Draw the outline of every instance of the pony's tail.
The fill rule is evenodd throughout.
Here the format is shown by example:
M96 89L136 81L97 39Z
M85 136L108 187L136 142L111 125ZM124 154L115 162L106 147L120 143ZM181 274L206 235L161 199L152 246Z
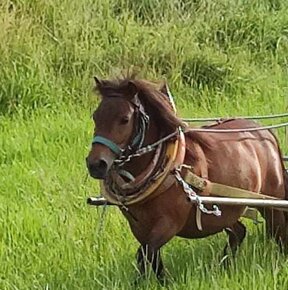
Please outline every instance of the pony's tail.
M288 200L288 170L287 168L286 170L284 166L284 173L283 171L284 179L285 195L285 200ZM285 229L286 227L285 233L286 231L286 235L285 242L287 246L288 238L288 212L286 211L284 211L284 216L286 225ZM287 248L287 253L288 251L288 246Z
M288 169L284 169L284 179L285 193L285 199L288 200Z

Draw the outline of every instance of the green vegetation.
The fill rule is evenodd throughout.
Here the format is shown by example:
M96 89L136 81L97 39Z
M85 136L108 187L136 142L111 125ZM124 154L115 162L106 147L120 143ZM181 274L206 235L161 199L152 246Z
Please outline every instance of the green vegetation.
M284 0L218 0L157 0L106 0L61 0L1 0L0 5L0 238L0 289L133 289L132 283L135 277L135 253L137 244L130 231L126 222L116 209L109 208L101 226L101 209L88 208L84 198L99 191L97 182L86 178L85 157L89 149L93 126L90 116L97 103L92 94L92 75L104 77L116 75L135 66L142 77L153 80L167 80L176 98L177 106L182 116L221 116L277 113L287 111L288 97L288 2ZM288 289L288 261L278 252L275 243L266 240L262 225L255 226L247 222L249 234L238 256L237 262L227 272L217 265L227 238L222 234L200 241L175 239L163 249L164 259L170 278L168 289ZM139 289L162 289L152 276L139 285ZM280 143L283 150L288 152L285 146L283 130L279 130Z

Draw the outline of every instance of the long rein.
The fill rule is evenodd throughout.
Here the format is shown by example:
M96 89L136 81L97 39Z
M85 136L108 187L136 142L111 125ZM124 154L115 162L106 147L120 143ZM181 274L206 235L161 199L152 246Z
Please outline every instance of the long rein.
M220 129L198 128L190 128L186 129L179 128L174 132L166 136L151 144L146 146L139 149L134 153L127 156L126 155L124 160L120 158L114 162L119 162L119 167L130 161L132 158L141 156L145 154L154 150L159 144L163 143L179 134L182 129L184 134L190 132L216 133L230 133L251 132L260 131L279 128L284 127L288 127L288 122L284 123L276 124L277 125L264 126L253 128L226 129ZM200 216L200 212L216 216L221 216L222 212L217 205L213 205L212 209L207 209L203 203L201 196L199 196L185 180L181 175L181 168L186 165L181 164L180 167L175 169L174 174L177 181L182 187L187 196L189 200L195 199L197 206L197 215L196 222L199 229L202 229L201 221Z
M220 133L232 133L251 132L267 130L280 128L284 127L288 127L288 122L284 122L286 123L282 123L274 125L265 126L248 128L230 129L222 129L200 128L193 128L181 129L183 128L178 129L174 132L160 139L155 142L144 147L139 148L137 151L127 156L121 157L116 160L114 162L120 166L130 161L132 158L141 156L152 151L156 149L157 146L161 144L178 135L180 130L182 130L184 134L189 133L187 132Z
M271 119L282 118L288 117L288 113L280 113L282 114L266 115L247 116L240 116L234 117L232 118L238 119L257 120ZM185 122L192 122L190 123L197 122L201 122L216 121L220 121L224 119L223 117L209 117L205 118L182 118L182 121ZM227 119L226 117L225 119Z
M159 145L180 134L181 130L184 134L189 132L218 133L230 133L251 132L260 131L279 128L284 127L288 127L288 122L287 122L274 125L248 128L230 129L222 129L200 128L178 128L175 132L171 133L151 144L141 147L134 152L128 155L121 155L114 161L116 166L121 167L126 163L130 161L132 158L141 156L156 149ZM194 198L196 201L198 212L198 220L197 224L200 224L201 229L201 224L199 216L200 216L200 212L217 216L221 216L221 210L219 210L218 206L214 205L212 209L207 209L204 205L202 201L200 196L191 188L185 180L180 174L181 168L176 168L174 174L177 181L183 188L184 191L189 199ZM122 207L127 210L128 209L123 202ZM142 130L142 134L146 134ZM179 167L185 166L184 164Z

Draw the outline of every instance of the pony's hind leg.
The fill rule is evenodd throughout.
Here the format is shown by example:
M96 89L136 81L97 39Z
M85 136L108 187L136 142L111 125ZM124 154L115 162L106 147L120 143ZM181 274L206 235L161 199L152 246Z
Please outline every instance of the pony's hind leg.
M235 258L237 250L240 246L244 239L246 235L246 227L239 221L237 221L234 225L230 227L225 229L225 230L228 235L228 242L225 247L223 253L223 257L221 261L223 262L224 266L228 266L229 265L228 254L228 248L230 248L232 253L232 257Z
M286 254L287 252L287 215L288 213L284 212L281 210L275 210L266 208L261 210L260 211L262 215L266 222L266 233L269 238L274 238L280 247L280 250L285 252Z

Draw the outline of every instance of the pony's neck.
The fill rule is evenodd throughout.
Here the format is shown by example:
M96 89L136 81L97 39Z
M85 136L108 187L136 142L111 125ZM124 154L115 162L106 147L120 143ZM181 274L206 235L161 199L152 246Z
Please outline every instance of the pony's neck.
M124 169L128 171L135 177L145 170L151 162L153 158L155 152L153 150L152 152L144 154L141 156L134 158L124 166ZM144 141L143 146L144 147L155 142L160 139L160 134L159 130L154 121L150 119L150 123L147 131L146 132Z

